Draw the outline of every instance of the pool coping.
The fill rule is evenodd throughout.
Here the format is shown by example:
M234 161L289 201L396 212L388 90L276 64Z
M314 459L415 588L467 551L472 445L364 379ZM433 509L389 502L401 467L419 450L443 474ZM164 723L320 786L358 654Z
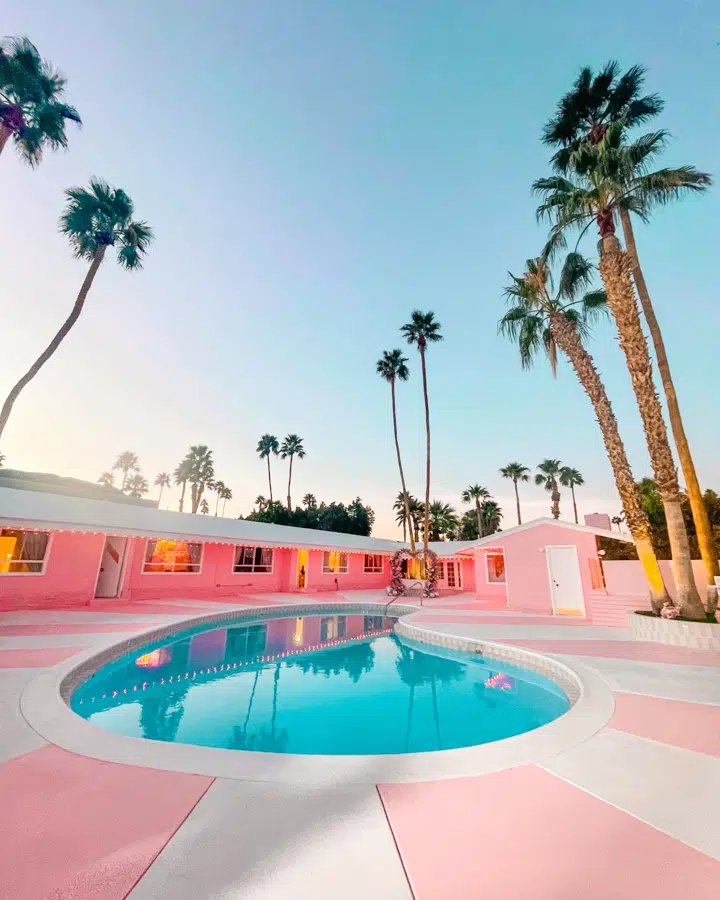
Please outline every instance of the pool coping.
M480 638L456 637L406 620L419 610L414 606L392 604L392 613L404 617L394 626L398 634L422 643L474 653L529 668L555 681L568 695L572 706L561 717L532 731L491 743L462 748L416 753L377 755L304 755L221 749L122 736L101 728L75 714L66 703L75 688L99 668L135 648L194 626L235 619L248 621L319 613L376 615L386 610L387 604L369 601L362 603L327 604L296 603L279 606L256 606L189 617L146 630L98 649L97 645L43 672L26 686L21 697L21 712L30 726L48 742L74 753L109 762L216 777L308 787L399 782L428 781L483 774L551 758L590 738L606 725L615 709L611 689L597 672L573 661L571 665L552 656Z

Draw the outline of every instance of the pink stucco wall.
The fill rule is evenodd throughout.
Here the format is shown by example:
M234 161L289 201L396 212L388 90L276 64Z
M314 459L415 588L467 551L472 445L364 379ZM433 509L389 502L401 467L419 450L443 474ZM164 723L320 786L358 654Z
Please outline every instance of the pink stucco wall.
M364 572L364 554L356 553L348 553L348 572L343 574L324 574L322 570L323 566L323 551L311 550L309 554L307 586L307 592L314 592L335 591L337 578L337 590L375 589L387 586L390 581L390 566L388 557L383 557L383 571L377 574ZM295 569L293 569L293 579L295 576Z
M52 531L43 574L20 574L0 573L0 610L66 607L88 603L93 599L105 540L104 535Z

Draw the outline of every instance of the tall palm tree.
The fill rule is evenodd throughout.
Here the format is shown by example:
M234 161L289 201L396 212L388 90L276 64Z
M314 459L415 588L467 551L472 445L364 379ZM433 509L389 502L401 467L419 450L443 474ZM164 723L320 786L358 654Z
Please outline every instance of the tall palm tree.
M270 456L273 455L277 456L279 452L279 444L276 436L268 434L264 434L259 441L257 446L256 451L261 459L267 459L267 464L270 502L273 502L272 482L271 477Z
M188 454L178 465L174 471L173 476L174 483L181 487L181 495L179 501L179 511L182 512L184 507L184 501L187 483L192 473L192 464Z
M522 367L530 368L539 352L544 352L555 372L558 348L566 355L591 402L601 431L606 452L611 465L626 519L648 582L653 608L659 610L668 599L651 539L650 524L638 498L632 473L613 409L592 357L583 344L591 323L601 312L605 298L602 292L592 291L582 294L591 283L593 272L592 266L579 254L568 254L561 271L558 287L556 291L547 262L542 258L528 260L523 278L510 275L511 284L505 288L505 296L512 305L500 322L499 331L518 343Z
M656 206L666 204L689 194L706 191L711 183L710 176L691 167L663 168L648 174L649 163L665 148L668 134L663 130L643 136L628 148L625 154L626 165L618 168L619 179L632 202L618 202L618 212L634 282L650 333L666 400L670 424L678 454L708 582L708 597L716 600L714 578L720 574L717 549L682 419L662 333L639 260L631 213L646 222ZM593 154L583 153L584 145L596 146L602 141L610 125L619 126L623 132L659 113L664 105L658 96L640 97L645 77L645 68L636 65L621 75L618 63L611 62L596 76L587 68L585 74L561 100L556 115L546 127L544 141L559 148L552 159L558 171L566 172L593 161ZM642 191L635 190L639 179Z
M497 502L492 497L484 500L481 506L481 518L483 530L481 534L488 535L493 534L500 530L500 526L503 515L502 511Z
M214 474L213 452L205 445L192 445L186 457L189 463L189 474L187 480L191 486L191 510L193 514L197 513L205 489L212 489Z
M224 516L227 501L233 499L233 493L231 489L227 486L223 486L222 491L220 496L223 500L223 506L221 515Z
M407 541L408 531L413 535L412 526L413 519L412 516L412 504L415 499L410 495L406 496L404 491L400 491L397 496L393 504L393 509L396 513L395 520L397 524L402 526L403 530L403 541Z
M76 258L90 261L90 266L70 314L48 346L11 390L0 412L0 436L4 429L13 406L20 393L54 354L81 314L90 288L110 246L118 246L117 260L121 267L131 271L142 268L142 259L153 236L147 223L133 220L133 203L124 191L112 188L104 181L94 178L90 182L90 191L76 187L65 192L68 202L60 221L60 230L68 236Z
M483 528L481 510L481 500L486 500L491 497L490 492L484 487L476 484L470 486L462 492L461 496L463 503L472 503L474 500L478 530L478 536L482 537L484 533Z
M535 476L535 483L538 485L543 485L547 491L551 493L551 499L552 503L551 510L552 514L555 519L559 519L560 513L559 507L560 495L558 487L558 480L561 469L561 464L560 460L547 458L537 465L538 471Z
M575 523L579 523L576 501L574 490L574 486L582 486L584 483L584 479L581 473L576 469L564 465L561 470L559 480L561 485L570 488L572 497L574 513Z
M295 434L289 434L284 440L280 448L280 455L283 460L289 457L289 471L288 484L287 507L288 511L291 511L291 484L293 459L296 455L300 459L304 458L306 454L302 442L302 438Z
M317 501L315 495L311 493L307 493L303 498L303 503L304 507L308 510L317 508Z
M154 478L154 486L159 486L160 489L158 499L158 508L160 507L163 491L165 487L170 487L171 483L171 479L169 473L161 472Z
M0 44L0 154L11 137L24 160L33 167L42 160L44 148L48 147L53 150L67 147L66 122L71 120L80 126L81 120L76 109L64 102L66 79L41 57L35 46L25 37L8 38Z
M391 392L391 402L394 438L398 465L405 507L406 518L409 522L410 517L409 500L402 463L398 434L396 404L396 381L407 381L409 377L409 370L407 366L408 359L402 355L402 351L398 349L383 351L383 355L376 365L376 371L382 378L390 384ZM411 551L415 553L414 537L411 530L410 535Z
M427 386L426 353L428 344L443 340L440 323L436 322L433 311L425 313L415 309L411 315L411 321L400 328L409 345L417 346L420 355L422 375L425 412L426 436L426 483L424 511L425 519L423 533L424 550L427 555L428 541L430 506L431 439L428 390Z
M113 470L117 469L122 472L122 482L120 488L121 492L125 489L126 483L130 472L139 472L139 458L133 451L124 451L118 455L113 465Z
M458 518L455 509L448 504L437 501L433 501L430 506L429 525L429 538L434 541L440 541L443 537L457 528L458 522Z
M516 499L516 506L518 525L522 524L518 485L519 481L527 482L529 479L529 468L517 462L511 462L499 470L501 475L505 478L511 479L513 481Z
M213 489L216 494L216 501L215 516L219 515L218 514L219 506L219 502L222 497L225 486L223 481L219 480L215 480L213 483Z
M149 486L147 481L141 474L137 473L129 477L125 484L124 489L128 494L128 496L135 498L140 498L149 491Z
M114 487L114 476L112 471L106 471L100 474L102 475L98 478L97 483L105 487ZM0 467L2 467L2 461L3 459L0 454Z
M409 504L411 521L408 525L409 531L411 524L415 545L419 542L420 527L421 523L425 518L425 504L417 498L410 496Z
M268 501L263 495L258 495L255 500L255 504L260 512L261 512L269 506L272 501Z
M615 218L621 206L644 202L652 182L652 175L636 179L631 190L626 188L619 174L628 165L624 153L618 149L622 142L622 124L616 123L608 126L599 145L584 144L578 154L583 154L582 175L577 172L570 177L558 175L538 180L533 187L544 199L537 214L555 221L548 247L552 249L562 245L569 229L597 224L601 241L600 272L607 295L607 303L617 325L619 342L625 356L644 429L654 475L665 509L677 591L677 601L682 614L691 619L705 620L706 615L694 581L688 537L682 512L679 484L659 399L655 388L649 351L640 320L631 274L631 264L615 233Z

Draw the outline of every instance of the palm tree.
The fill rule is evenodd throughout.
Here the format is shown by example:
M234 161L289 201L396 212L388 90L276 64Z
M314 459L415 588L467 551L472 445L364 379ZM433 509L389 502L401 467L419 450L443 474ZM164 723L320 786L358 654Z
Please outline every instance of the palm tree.
M309 493L303 496L303 503L304 507L308 510L317 508L317 501L315 495L311 493Z
M221 515L224 516L225 512L226 502L232 499L233 493L231 489L227 486L223 486L220 496L223 500L223 506Z
M187 479L191 486L191 510L193 514L197 513L205 488L212 490L214 475L214 466L212 453L206 445L192 445L186 457L189 463L189 475Z
M429 406L426 365L426 352L428 344L441 341L443 337L440 331L441 325L435 320L433 311L425 313L415 309L411 315L411 321L399 329L410 345L417 346L420 354L423 385L426 431L426 483L424 513L425 519L423 536L425 553L427 554L428 546L429 519L430 507L430 479L431 463L430 448L431 444Z
M4 454L0 453L0 468L2 468L4 464L6 457ZM106 474L108 473L103 473Z
M265 458L267 462L270 502L273 502L272 482L271 477L270 458L271 454L277 456L279 452L279 444L276 436L268 434L264 434L259 441L257 446L256 451L261 459Z
M648 174L649 163L664 149L669 134L663 130L643 136L625 151L626 165L618 168L619 184L628 194L630 202L618 202L618 213L634 281L652 340L667 404L669 419L681 466L707 578L709 595L715 600L714 580L720 571L713 533L686 435L663 337L639 260L631 214L646 222L656 206L666 204L689 194L706 191L711 183L710 176L691 167L665 168ZM645 75L645 68L636 65L621 75L617 62L611 62L596 76L587 68L568 94L561 99L556 115L546 127L544 141L559 148L552 160L559 172L565 172L593 161L593 154L582 153L584 145L599 145L610 125L619 126L622 132L658 114L664 105L658 96L640 97Z
M502 511L497 502L491 498L483 501L481 505L481 518L483 530L481 536L493 534L500 530L500 526L503 515Z
M154 478L154 486L159 486L160 490L158 498L158 509L160 505L163 491L165 487L170 487L171 481L169 473L161 472Z
M624 519L624 512L623 514L615 516L611 519L612 524L616 524L618 528L618 532L620 532L620 527Z
M213 483L213 489L216 494L216 501L215 516L218 516L219 504L220 499L222 499L224 491L225 486L223 481L219 480L215 480Z
M585 483L582 475L578 470L564 465L561 470L559 480L561 485L570 488L572 497L575 521L577 525L579 522L576 501L574 490L574 486L581 486Z
M106 471L102 473L97 482L99 484L106 487L114 487L114 476L112 471ZM2 462L0 458L0 467Z
M122 471L122 481L120 490L124 492L129 473L139 471L139 458L133 451L124 451L118 455L112 468Z
M592 266L578 254L569 254L562 268L557 292L554 288L547 262L541 258L528 260L523 278L510 275L511 284L505 288L505 296L513 305L500 322L499 331L518 342L522 367L529 368L539 352L544 351L555 372L558 348L566 355L591 402L601 431L606 452L612 468L616 485L636 548L648 581L653 608L659 610L668 599L651 539L650 523L640 504L630 466L614 412L593 360L583 343L593 320L603 308L604 294L594 291L582 294L592 280Z
M60 230L68 236L76 258L90 261L90 266L70 314L48 346L27 372L12 388L0 412L0 436L4 429L13 406L20 393L54 354L81 314L89 291L109 246L118 245L117 259L121 267L130 270L141 269L143 257L153 237L152 231L146 223L133 220L133 203L124 191L112 188L104 181L94 178L90 182L90 191L76 187L65 192L68 202L60 221Z
M679 485L661 406L654 384L651 361L637 306L631 274L631 264L615 233L615 218L622 204L641 209L652 191L652 174L638 177L629 189L622 176L628 167L628 155L622 148L622 123L608 125L600 145L583 144L573 165L581 170L570 177L558 175L536 181L533 189L545 198L538 210L539 217L548 216L555 222L548 246L550 252L564 243L566 230L582 225L586 229L595 221L598 226L601 242L600 272L607 295L607 303L617 325L620 346L625 355L644 429L654 475L665 509L677 591L677 602L682 614L691 619L704 620L706 615L694 581L688 537L682 513Z
M126 482L124 489L128 494L128 496L135 498L140 498L149 491L149 486L147 481L141 474L137 473L129 477Z
M425 504L417 498L410 496L409 503L411 521L408 525L409 530L412 522L412 531L415 543L419 543L420 524L425 518Z
M294 455L300 459L304 458L306 454L302 443L302 439L296 434L289 434L284 440L280 448L280 455L283 460L289 457L289 471L288 486L287 505L288 511L291 511L291 484L293 461Z
M184 502L186 487L188 481L192 473L192 466L188 455L178 464L174 471L173 476L174 483L181 487L181 495L179 501L179 511L182 512L184 507Z
M519 481L527 482L529 479L529 468L517 462L511 462L499 470L501 475L505 478L512 479L514 486L516 501L516 505L518 525L522 524L518 485Z
M551 510L552 514L555 519L559 519L560 512L559 508L560 494L558 488L558 480L561 468L561 464L560 460L554 459L544 459L537 467L539 471L535 474L535 483L538 485L543 485L547 491L551 493L551 499L552 503Z
M199 512L204 515L208 514L210 509L207 499L203 498L200 502L199 508Z
M416 502L412 495L407 495L407 503L404 491L400 491L397 496L393 505L393 509L396 513L395 522L403 527L403 541L407 541L408 530L412 537L412 526L413 520L411 511L413 502Z
M408 359L402 355L402 351L398 349L390 351L383 351L383 355L376 365L376 372L386 381L390 384L391 392L391 402L394 438L398 465L407 520L410 519L409 500L402 463L398 434L396 404L396 381L407 381L409 377L409 370L407 366ZM411 552L415 553L414 537L411 530L410 534Z
M255 504L260 512L261 512L269 506L271 501L269 501L262 495L258 495L255 500Z
M463 503L472 503L474 500L476 512L478 528L478 536L481 537L484 535L480 501L489 499L491 497L490 492L484 487L477 484L470 486L461 493Z
M444 504L438 501L433 501L430 506L429 525L429 538L434 541L439 541L450 532L457 528L458 522L458 518L455 509L448 504Z
M41 57L34 45L26 37L9 38L0 45L0 154L11 136L23 159L33 167L41 161L45 147L55 150L67 147L66 122L73 121L80 126L81 120L76 109L63 101L66 79Z

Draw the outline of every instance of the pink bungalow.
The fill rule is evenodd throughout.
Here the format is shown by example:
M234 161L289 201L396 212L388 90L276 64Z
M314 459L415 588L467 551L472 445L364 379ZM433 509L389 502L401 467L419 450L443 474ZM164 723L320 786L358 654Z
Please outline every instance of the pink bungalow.
M137 600L207 599L269 593L327 594L342 598L342 591L384 589L390 584L390 557L405 544L390 540L161 510L147 505L0 487L0 610L89 605L95 598ZM631 538L607 530L544 519L539 519L475 541L431 543L439 558L439 594L462 594L479 608L549 615L577 616L608 624L623 624L625 609L643 606L642 583L629 597L608 595L596 538L602 536L627 541ZM406 573L409 584L415 575L411 563Z

